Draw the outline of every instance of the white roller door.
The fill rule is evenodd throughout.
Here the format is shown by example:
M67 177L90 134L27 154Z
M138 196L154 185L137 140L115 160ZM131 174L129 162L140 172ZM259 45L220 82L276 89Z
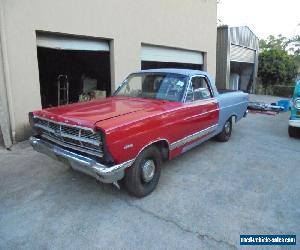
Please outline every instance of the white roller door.
M236 62L254 63L255 63L255 54L256 54L255 50L254 50L247 48L242 47L237 45L231 44L230 53L230 60Z
M141 61L160 62L169 62L180 63L195 64L202 65L203 63L203 54L202 52L186 50L173 48L157 46L148 45L144 45L142 46L141 57Z
M40 47L56 49L65 50L71 50L92 51L109 51L109 44L107 41L87 38L72 36L43 33L38 33L37 36L37 46Z

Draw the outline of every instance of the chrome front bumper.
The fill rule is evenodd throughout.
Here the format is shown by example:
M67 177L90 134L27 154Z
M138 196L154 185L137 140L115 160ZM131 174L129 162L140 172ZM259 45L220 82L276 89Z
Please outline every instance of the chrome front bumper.
M289 120L289 126L296 127L300 128L300 120Z
M29 141L32 146L35 150L39 152L47 155L54 159L64 162L67 162L73 169L94 177L98 180L104 183L112 183L117 181L123 178L125 173L126 168L130 167L134 160L132 160L116 165L109 167L99 163L92 159L64 149L41 139L34 137L30 137Z

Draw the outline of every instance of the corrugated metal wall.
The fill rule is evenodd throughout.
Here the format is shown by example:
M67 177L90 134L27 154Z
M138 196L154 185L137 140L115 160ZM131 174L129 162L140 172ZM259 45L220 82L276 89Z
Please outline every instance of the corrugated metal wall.
M231 27L230 30L230 40L231 44L239 45L245 47L255 50L258 50L259 46L259 41L255 34L246 26L241 26L243 27Z

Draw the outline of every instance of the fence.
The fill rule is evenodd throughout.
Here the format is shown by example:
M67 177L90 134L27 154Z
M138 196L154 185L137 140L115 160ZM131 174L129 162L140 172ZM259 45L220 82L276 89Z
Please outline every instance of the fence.
M281 85L281 84L269 86L267 88L263 88L263 87L260 81L258 81L256 87L255 93L257 94L266 95L270 95L284 97L291 98L293 94L294 89L294 85Z

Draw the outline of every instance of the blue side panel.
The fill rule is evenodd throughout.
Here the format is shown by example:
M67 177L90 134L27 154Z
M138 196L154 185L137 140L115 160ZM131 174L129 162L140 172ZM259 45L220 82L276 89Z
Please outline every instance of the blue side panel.
M230 92L218 95L217 98L219 102L220 109L219 124L219 131L217 132L221 132L223 127L225 123L230 117L234 116L236 122L243 118L244 114L246 113L249 101L249 96L248 94L241 91L237 91L233 92Z

